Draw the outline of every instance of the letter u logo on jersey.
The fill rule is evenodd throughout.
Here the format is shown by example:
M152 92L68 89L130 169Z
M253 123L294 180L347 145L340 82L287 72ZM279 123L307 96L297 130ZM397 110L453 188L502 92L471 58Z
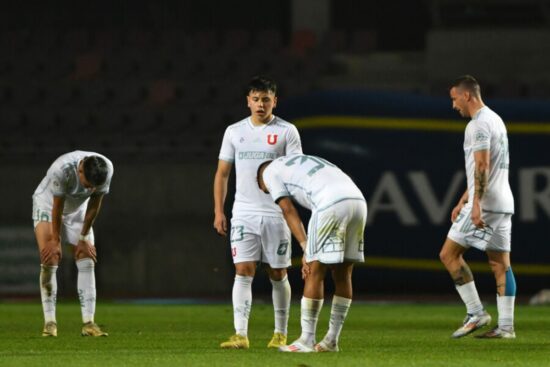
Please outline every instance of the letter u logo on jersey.
M273 145L275 145L277 143L277 139L278 135L276 134L273 135L269 134L267 136L267 140L268 144Z

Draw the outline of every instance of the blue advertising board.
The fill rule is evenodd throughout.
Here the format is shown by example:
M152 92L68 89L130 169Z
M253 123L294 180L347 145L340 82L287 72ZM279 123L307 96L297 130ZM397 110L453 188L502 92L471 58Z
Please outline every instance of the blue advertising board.
M439 261L438 255L451 223L449 214L466 188L462 143L467 120L460 119L457 112L452 110L450 100L423 96L362 91L332 91L312 94L284 102L277 113L296 124L301 133L304 153L320 156L336 164L352 177L364 193L368 203L368 221L365 237L366 265L357 268L354 285L357 290L377 293L414 291L428 293L452 289L452 282ZM510 180L516 204L512 233L512 260L520 291L531 293L550 286L550 161L549 157L550 123L545 123L545 119L550 119L550 106L549 102L487 101L488 105L504 118L509 132L510 158ZM482 292L494 292L494 282L484 253L473 249L466 253Z

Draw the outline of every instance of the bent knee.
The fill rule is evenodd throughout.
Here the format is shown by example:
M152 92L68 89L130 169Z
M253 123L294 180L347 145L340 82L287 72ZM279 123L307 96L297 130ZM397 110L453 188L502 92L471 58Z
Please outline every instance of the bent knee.
M439 254L440 261L444 264L447 264L453 261L454 260L456 260L456 256L453 256L450 252L445 250L446 249L442 249Z
M48 256L48 260L44 261L42 261L42 252L41 255L41 263L42 265L51 266L58 266L61 261L62 255L62 253L60 249L53 252Z

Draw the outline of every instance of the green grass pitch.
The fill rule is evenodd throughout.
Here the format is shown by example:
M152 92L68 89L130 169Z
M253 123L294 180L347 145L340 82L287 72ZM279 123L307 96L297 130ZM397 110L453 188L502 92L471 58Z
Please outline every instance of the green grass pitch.
M41 338L42 316L40 305L27 303L0 303L0 366L209 366L275 366L279 367L300 366L462 366L550 366L550 307L516 306L516 326L517 338L513 340L480 340L469 336L455 341L449 337L464 315L464 309L462 305L406 304L353 304L340 340L341 353L327 354L287 354L267 349L266 345L272 334L272 308L270 304L254 304L252 311L249 334L252 347L248 350L220 350L218 344L232 333L232 310L230 305L137 305L106 303L98 305L96 319L111 335L107 338L86 338L80 336L80 310L76 302L58 304L58 322L59 336L55 338ZM299 304L294 304L291 311L289 337L291 341L299 335ZM322 311L318 329L318 339L327 329L330 301ZM496 311L493 305L488 310L495 317Z

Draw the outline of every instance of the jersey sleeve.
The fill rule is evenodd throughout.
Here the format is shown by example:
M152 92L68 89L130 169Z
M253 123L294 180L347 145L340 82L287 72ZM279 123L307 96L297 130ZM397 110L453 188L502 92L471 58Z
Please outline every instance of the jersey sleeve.
M222 139L222 144L218 158L221 160L227 161L228 162L233 163L235 159L235 149L233 143L232 145L231 133L231 129L227 128L224 134L223 141Z
M303 154L302 150L301 141L299 133L297 129L294 125L291 125L291 129L290 127L287 134L286 155Z
M473 142L472 147L472 151L489 150L490 148L490 144L491 134L489 124L486 122L481 120L477 120L472 130L472 140Z
M67 194L68 182L68 172L63 169L57 170L51 173L51 179L49 184L52 192L53 196L59 197L63 197Z
M264 183L268 190L274 202L283 197L290 196L290 195L279 175L272 169L268 166L263 173L263 177Z

